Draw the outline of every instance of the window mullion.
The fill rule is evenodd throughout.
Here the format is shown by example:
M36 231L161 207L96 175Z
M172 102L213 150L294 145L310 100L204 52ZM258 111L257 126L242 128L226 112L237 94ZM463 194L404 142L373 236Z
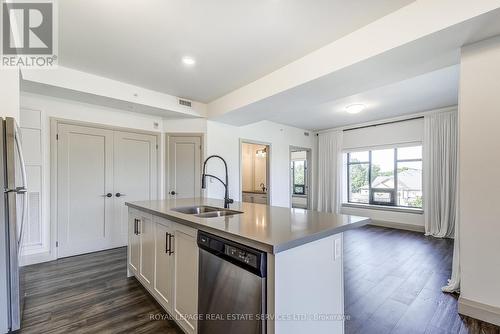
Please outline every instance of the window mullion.
M394 206L398 206L398 175L397 170L398 162L397 157L398 159L397 152L397 148L395 148L394 151Z
M368 202L370 204L372 204L372 152L370 149L369 153L369 157L368 176L368 184L369 182L368 189L368 197L369 195Z

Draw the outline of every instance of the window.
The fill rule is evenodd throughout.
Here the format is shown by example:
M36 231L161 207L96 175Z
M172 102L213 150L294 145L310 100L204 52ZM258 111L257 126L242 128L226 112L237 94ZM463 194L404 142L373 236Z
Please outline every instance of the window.
M347 153L348 192L348 202L381 205L405 207L422 208L422 146L413 146L358 152Z
M304 160L294 160L293 162L292 160L293 180L293 194L298 195L305 195L306 193L305 189L306 187L306 176L305 172L306 168L306 161Z

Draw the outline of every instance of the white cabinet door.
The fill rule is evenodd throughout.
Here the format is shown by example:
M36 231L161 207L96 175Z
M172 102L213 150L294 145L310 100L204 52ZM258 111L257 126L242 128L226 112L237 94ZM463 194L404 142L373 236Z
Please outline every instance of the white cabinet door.
M178 320L180 324L187 333L197 333L197 323L194 317L197 313L198 303L198 259L197 230L181 224L173 223L173 240L174 258L175 264L174 268L173 291L173 314ZM183 317L188 314L188 317Z
M156 253L155 269L154 290L157 295L162 306L169 312L171 312L172 306L172 300L171 302L174 257L172 251L169 247L172 239L171 233L172 233L171 227L172 223L170 221L157 217L153 217L156 229L155 236L155 255Z
M139 270L140 260L140 236L138 233L140 222L140 216L138 212L132 209L129 209L129 214L128 218L129 224L129 234L128 257L128 267L134 274L138 274Z
M112 194L113 190L113 131L89 127L64 124L59 124L58 128L57 155L57 197L58 257L64 257L112 248L113 200Z
M124 203L127 202L153 200L157 198L157 151L156 147L157 143L157 137L153 135L116 131L114 131L114 217L115 221L113 235L115 238L114 242L117 247L126 245L127 239L127 208Z
M168 155L168 166L167 170L168 186L167 192L169 198L187 198L200 197L201 191L201 137L173 136L169 136Z
M155 247L155 236L154 238L155 231L155 227L150 214L142 214L141 216L139 232L140 236L140 268L139 272L140 276L150 288L152 288L154 275Z

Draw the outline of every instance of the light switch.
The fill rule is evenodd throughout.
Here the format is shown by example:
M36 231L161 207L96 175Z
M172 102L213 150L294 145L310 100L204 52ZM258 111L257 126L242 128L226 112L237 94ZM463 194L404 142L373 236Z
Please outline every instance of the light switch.
M335 239L334 246L334 260L336 260L341 257L342 253L342 247L341 238L337 238L339 239Z

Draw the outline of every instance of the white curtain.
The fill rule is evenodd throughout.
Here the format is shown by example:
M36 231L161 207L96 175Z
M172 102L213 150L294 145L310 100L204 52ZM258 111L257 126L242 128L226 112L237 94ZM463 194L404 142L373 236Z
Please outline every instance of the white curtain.
M458 219L457 219L455 228L454 243L454 250L452 266L452 272L451 277L448 281L448 283L446 286L442 287L442 291L447 292L460 292L460 244L459 231L460 231ZM457 210L458 213L458 207Z
M424 117L424 204L425 234L436 237L454 237L454 251L451 277L448 281L448 285L441 289L446 292L458 292L460 288L460 276L459 255L460 257L458 210L458 115L455 111L433 114Z
M317 209L318 211L339 213L342 199L342 176L343 172L342 157L342 131L333 131L319 134L318 145L318 178Z
M453 237L456 218L457 184L457 163L458 141L458 116L456 112L447 112L434 114L424 117L424 154L423 158L424 166L424 208L425 234L437 237Z

